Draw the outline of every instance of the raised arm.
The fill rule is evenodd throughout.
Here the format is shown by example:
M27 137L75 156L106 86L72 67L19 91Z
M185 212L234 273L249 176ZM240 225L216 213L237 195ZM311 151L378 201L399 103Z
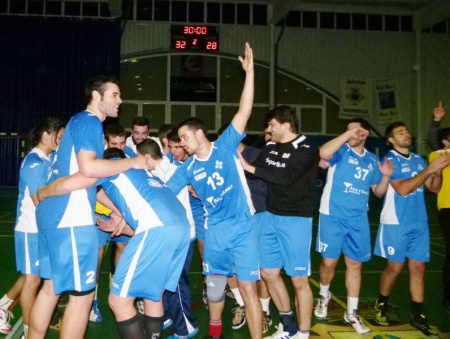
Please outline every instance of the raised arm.
M434 117L432 122L428 129L427 134L427 142L429 146L432 150L438 150L440 147L437 138L438 133L441 127L441 122L445 115L445 110L442 105L442 102L440 101L437 107L434 108L433 113Z
M246 74L244 86L241 96L240 101L238 112L235 115L232 120L232 123L235 129L241 134L243 134L246 128L247 123L251 115L252 108L253 104L254 90L254 71L253 56L253 52L249 44L247 42L245 45L245 58L239 57L242 67Z
M381 181L377 184L372 186L371 188L374 194L378 197L382 197L386 192L388 188L390 179L393 173L394 169L392 163L389 159L385 159L384 163L382 165L379 161L378 163L378 167L382 176Z
M391 184L393 187L400 195L405 196L415 190L421 185L424 184L430 191L435 192L439 191L441 184L442 179L440 174L443 168L449 165L449 160L448 156L444 155L440 156L434 160L423 170L417 174L413 177L408 179L403 179L392 181ZM432 178L429 176L435 174Z
M368 138L369 132L361 127L355 127L357 128L350 129L345 132L337 137L329 141L324 144L319 148L320 152L320 157L322 160L329 161L332 157L335 152L338 151L340 147L344 144L351 138L359 140L364 140Z

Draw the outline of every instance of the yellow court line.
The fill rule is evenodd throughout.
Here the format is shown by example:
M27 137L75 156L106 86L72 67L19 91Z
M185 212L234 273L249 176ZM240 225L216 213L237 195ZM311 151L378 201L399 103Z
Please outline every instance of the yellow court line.
M372 333L369 335L378 335L380 339L381 338L384 338L389 339L389 336L388 336L382 332L376 330L370 325L368 321L367 321L362 317L360 318L364 320L365 325L370 329ZM347 310L347 306L346 303L341 300L334 295L332 293L331 298L345 310ZM315 287L320 288L319 284L317 281L310 277L309 280Z

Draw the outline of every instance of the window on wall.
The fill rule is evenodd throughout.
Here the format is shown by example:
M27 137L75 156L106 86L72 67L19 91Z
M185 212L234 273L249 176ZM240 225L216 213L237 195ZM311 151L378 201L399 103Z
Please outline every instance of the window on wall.
M258 5L254 4L253 7L253 24L256 25L266 25L267 23L267 7L264 5Z
M390 15L386 15L385 18L385 30L388 31L399 31L400 25L400 20L399 16Z
M80 16L81 14L81 3L79 2L65 2L64 5L64 15L69 16Z
M336 28L339 29L350 29L351 27L351 17L349 13L336 13Z
M299 11L290 11L286 16L285 20L286 24L286 26L291 27L301 27L301 12Z
M317 13L315 12L306 11L302 12L302 23L303 27L308 28L317 28Z
M154 4L154 20L157 21L169 21L170 15L170 1L155 1Z
M237 19L236 23L239 24L244 24L249 25L250 23L250 5L248 4L237 4Z
M143 105L142 110L142 115L148 119L150 124L150 129L153 131L157 131L160 126L164 124L165 124L165 105L163 104L147 104L147 103Z
M98 3L89 3L83 2L82 5L82 15L85 16L89 16L94 17L98 16L98 7L99 9Z
M359 14L353 13L352 16L352 28L355 30L366 30L367 28L366 19L366 15L364 14Z
M26 10L26 2L24 1L11 1L10 4L10 8L9 12L12 14L25 14Z
M203 23L204 21L204 3L200 2L189 2L188 7L189 5L189 14L188 21L191 22Z
M207 3L207 22L210 23L220 23L220 3Z
M29 1L28 4L28 14L37 15L42 15L44 12L44 2L38 1Z
M234 24L235 22L235 4L231 3L222 3L222 23L225 24Z
M372 15L368 15L368 26L369 30L376 31L382 31L383 29L383 17L380 15L376 15L370 14Z
M195 108L195 116L204 122L208 129L209 128L214 129L215 124L216 110L216 106L214 105L196 105Z
M132 122L135 117L138 116L138 105L133 103L123 103L120 105L119 114L119 123L127 129L131 129Z
M323 12L321 13L320 14L320 28L329 29L334 29L335 27L335 17L334 13L327 12Z
M152 20L153 9L152 4L152 0L137 0L136 7L136 19L139 20ZM128 11L128 7L126 10Z
M172 1L172 7L171 12L172 18L172 22L186 22L187 20L187 2L183 1Z

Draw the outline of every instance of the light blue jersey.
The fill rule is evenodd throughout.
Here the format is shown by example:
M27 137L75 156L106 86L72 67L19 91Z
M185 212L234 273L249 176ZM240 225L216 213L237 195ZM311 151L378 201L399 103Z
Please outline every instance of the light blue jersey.
M389 185L382 209L380 223L393 225L414 223L419 220L426 224L428 219L424 199L424 188L422 184L414 191L404 197L397 193L390 183ZM390 182L402 179L410 179L427 167L426 163L419 155L412 153L407 158L392 149L386 156L393 164L394 171L391 177Z
M329 162L330 166L328 170L327 181L322 194L320 206L320 211L322 214L331 215L335 217L349 219L367 212L371 186L379 183L382 176L379 170L377 163L379 159L376 155L364 149L364 153L361 155L353 151L350 146L346 143L335 153Z
M70 175L78 171L77 155L82 150L94 152L98 158L102 158L104 149L103 129L100 119L96 116L88 111L84 111L72 117L67 126L57 151L55 161L52 167L52 173L49 182L56 180L58 178ZM83 226L92 226L96 224L94 214L96 198L96 186L91 188L74 191L65 195L48 198L39 204L36 213L38 220L38 227L44 229L48 229Z
M121 212L126 221L135 231L135 235L151 228L163 226L186 226L189 230L189 223L186 216L186 211L183 206L171 190L167 188L161 180L147 171L131 169L123 173L107 178L100 179L98 182L103 188L114 204Z
M240 141L245 137L245 133L241 135L234 128L232 123L218 140L212 143L211 151L207 159L199 159L195 154L182 164L172 177L167 184L174 192L178 192L188 184L191 184L204 205L206 212L205 228L220 227L224 227L240 223L250 219L254 213L254 210L244 173L238 157L237 150Z
M26 156L22 162L19 177L19 194L16 215L17 215L16 222L15 231L34 233L38 232L36 221L35 212L36 208L31 198L31 196L36 194L39 187L46 185L50 172L51 166L51 158L46 156L40 148L33 148Z

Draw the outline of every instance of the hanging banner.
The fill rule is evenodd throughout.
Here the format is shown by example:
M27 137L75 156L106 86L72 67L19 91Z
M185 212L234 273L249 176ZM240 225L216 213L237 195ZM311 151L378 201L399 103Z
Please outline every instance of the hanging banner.
M400 114L398 105L397 86L395 79L380 79L378 80L374 80L374 90L376 98L376 107L377 117L378 123L383 124L388 124L392 122L400 120Z
M372 84L371 80L346 77L341 79L340 84L340 104L339 119L366 118L370 118L372 105Z

